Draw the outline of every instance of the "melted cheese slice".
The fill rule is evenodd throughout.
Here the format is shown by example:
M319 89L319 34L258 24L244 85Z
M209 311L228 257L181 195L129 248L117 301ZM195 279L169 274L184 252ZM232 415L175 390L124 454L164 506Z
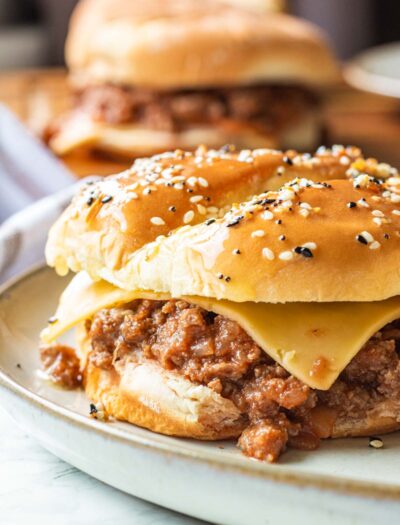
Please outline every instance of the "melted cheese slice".
M323 390L328 389L350 361L373 334L388 323L400 317L400 296L382 301L359 303L297 303L275 304L245 302L241 303L198 297L186 297L185 299L206 309L225 316L237 322L269 356L282 365L285 369L311 387ZM58 309L55 315L56 321L48 326L42 333L42 341L50 342L72 327L85 319L90 319L98 310L122 305L139 298L158 299L169 299L168 295L149 292L121 290L104 281L94 282L83 271L73 279L62 295Z

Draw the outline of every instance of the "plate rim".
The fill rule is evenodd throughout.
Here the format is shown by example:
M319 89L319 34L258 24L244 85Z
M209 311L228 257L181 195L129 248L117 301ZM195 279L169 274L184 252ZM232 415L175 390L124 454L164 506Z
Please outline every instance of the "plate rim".
M160 454L171 456L172 455L222 469L258 478L263 478L267 481L281 483L301 488L311 488L343 494L370 498L400 501L400 485L389 483L379 483L371 481L351 479L329 474L308 473L296 471L294 467L286 465L284 471L279 464L271 464L259 462L250 458L220 456L217 451L210 451L194 450L190 447L180 446L173 442L169 443L158 442L156 438L152 439L152 433L145 437L138 436L126 430L100 422L74 411L31 391L10 377L6 370L0 365L0 386L9 392L53 416L95 433L100 434L104 437L111 437L126 445L134 445L141 448L149 449ZM4 295L31 278L40 273L50 270L44 263L38 263L8 280L0 286L0 302L4 301ZM7 411L7 406L2 407Z
M362 91L396 99L400 99L400 79L375 73L369 72L362 66L364 60L370 56L385 52L387 49L396 48L400 49L400 42L394 42L372 47L364 51L357 55L344 65L343 74L346 81L352 86ZM392 87L388 86L388 81Z

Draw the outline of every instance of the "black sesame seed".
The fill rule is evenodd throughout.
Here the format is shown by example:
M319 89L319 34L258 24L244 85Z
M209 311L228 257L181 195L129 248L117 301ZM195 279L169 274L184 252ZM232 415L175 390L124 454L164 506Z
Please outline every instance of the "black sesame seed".
M193 189L190 188L188 189L187 190L188 193L193 193Z
M384 236L385 239L389 239L390 238L389 234L385 233Z
M282 220L280 219L279 219L275 221L276 224L281 225L282 224Z
M220 274L217 274L218 279L222 280L224 277L222 273L218 273Z
M225 279L226 282L230 282L231 281L231 277L230 276L226 276Z
M22 367L20 363L17 363L16 366L18 369L22 369Z
M54 324L58 320L55 316L51 316L48 320L49 325L50 324Z
M104 204L109 202L114 198L110 195L103 197L101 200L102 203Z
M87 199L86 204L89 206L91 206L95 200L96 199L92 196L91 196Z
M357 206L356 202L352 201L348 203L347 206L349 208L353 208Z
M210 225L215 222L216 222L216 219L210 218L211 219L207 219L205 222L206 225Z
M293 162L291 158L287 156L284 156L283 159L283 161L287 164L291 166L293 165Z
M285 235L281 235L279 238L280 241L285 241L286 240L286 236Z
M356 240L362 244L367 245L368 243L368 242L365 238L365 237L360 234L356 236Z
M265 198L267 199L263 199L261 203L263 205L273 204L276 200L277 199L269 198Z
M245 217L241 215L241 216L236 217L233 221L227 224L227 227L233 227L240 223L240 221Z
M90 403L90 415L97 414L98 411L95 405L96 404Z
M311 258L313 257L313 253L312 252L309 248L300 246L298 246L294 248L294 252L307 258Z
M241 254L241 253L240 249L235 249L234 252L236 254Z
M167 209L172 212L176 212L176 207L175 206L171 206Z

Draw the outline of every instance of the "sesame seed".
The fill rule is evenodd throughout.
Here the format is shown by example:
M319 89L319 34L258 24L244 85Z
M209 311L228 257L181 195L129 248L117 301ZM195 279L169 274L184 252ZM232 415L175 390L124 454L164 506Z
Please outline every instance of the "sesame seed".
M353 201L349 201L351 202L347 203L347 207L349 208L353 208L357 206L357 203Z
M167 209L172 212L176 212L176 207L175 206L171 206Z
M199 177L198 180L199 185L203 187L208 187L209 185L207 180L202 177Z
M369 439L369 447L376 449L384 448L383 447L383 442L381 438L372 436Z
M202 215L206 215L207 211L205 207L202 205L198 204L197 207L198 212Z
M385 233L384 236L385 239L389 239L390 238L389 234Z
M255 238L256 237L263 237L265 234L264 230L256 230L251 233L251 237Z
M87 199L86 204L89 206L91 206L95 200L96 199L92 196L91 196Z
M309 248L302 246L298 246L294 248L294 252L307 258L311 258L313 257L313 253L312 252Z
M368 208L370 207L368 203L366 202L365 198L361 198L363 199L359 199L357 202L358 205L364 207Z
M307 248L311 250L315 250L317 247L316 243L312 242L307 242L307 243L302 244L303 248Z
M293 259L293 253L290 251L284 251L279 254L279 259L283 260L288 261L292 259Z
M162 226L160 225L165 225L165 221L161 218L156 216L150 219L150 221L152 224Z
M293 162L291 158L287 156L284 156L283 159L283 161L287 164L291 166L293 165Z
M48 319L48 323L51 324L53 324L57 322L58 319L54 316L52 316Z
M111 195L110 195L103 197L101 200L101 201L103 204L106 203L110 202L113 198Z
M194 186L197 184L197 178L193 176L192 176L188 178L186 182L187 182L188 185L193 187Z
M272 250L266 247L262 249L262 254L265 258L269 260L273 260L275 257L275 256Z
M382 211L378 210L374 210L370 213L376 217L384 217L384 213Z
M231 252L235 255L237 255L241 254L241 253L240 249L235 249Z
M193 210L188 210L190 211L186 212L183 218L184 225L189 223L193 220L194 216L194 214Z
M200 195L196 195L196 196L189 197L191 198L189 199L191 203L197 203L201 201L202 199L203 201L203 196Z
M216 222L216 219L210 218L211 219L207 219L205 222L206 225L210 225L215 222Z
M280 219L279 219L274 222L278 225L281 225L282 224L282 220Z
M147 187L143 190L143 194L146 195L148 195L152 193L152 192L151 188Z
M95 405L96 404L90 403L89 410L90 415L98 414L97 413L98 411Z
M400 210L392 210L392 214L398 216L400 216Z
M231 277L230 276L226 276L225 279L226 282L230 282L231 281Z
M274 217L273 213L267 210L263 212L262 217L265 220L272 220Z
M236 217L234 220L227 224L227 227L233 227L240 223L240 221L245 217L241 215L241 216Z
M217 275L218 279L222 280L224 277L222 273L218 273Z
M183 188L183 184L179 182L177 184L176 182L173 186L174 188L178 190L182 190Z
M378 249L382 246L381 245L378 241L374 241L370 244L369 245L369 249L374 250Z
M309 210L301 208L299 211L300 215L301 215L306 218L307 217L308 217L310 213Z
M382 219L378 217L375 217L372 219L375 224L379 226L381 226L383 223Z
M281 241L285 241L286 240L286 236L285 235L281 235L280 237L279 235L279 240Z
M360 234L359 233L356 237L356 240L362 244L368 245L368 241Z

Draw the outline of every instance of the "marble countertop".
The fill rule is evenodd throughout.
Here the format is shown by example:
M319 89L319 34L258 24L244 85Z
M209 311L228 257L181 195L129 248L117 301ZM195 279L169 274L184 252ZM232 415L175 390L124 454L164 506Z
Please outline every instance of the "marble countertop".
M44 525L90 525L94 523L98 525L129 525L133 524L148 525L200 525L205 523L182 515L135 498L110 487L69 465L45 450L32 438L19 429L6 413L0 410L0 525L25 525L29 523Z

